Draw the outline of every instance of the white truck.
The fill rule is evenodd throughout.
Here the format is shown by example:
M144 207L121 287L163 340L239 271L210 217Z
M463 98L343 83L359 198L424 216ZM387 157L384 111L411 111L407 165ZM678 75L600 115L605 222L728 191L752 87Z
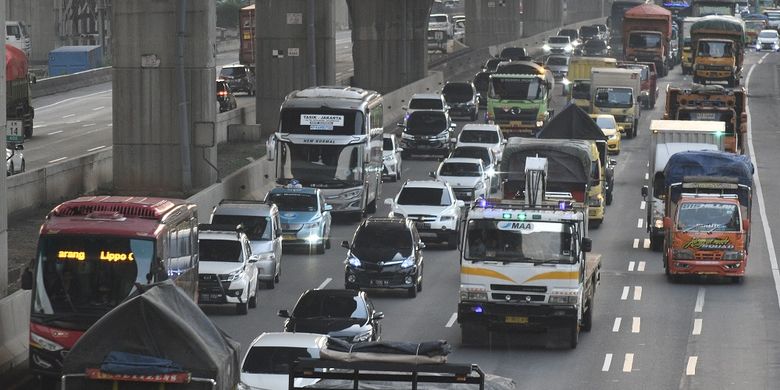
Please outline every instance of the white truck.
M641 90L641 69L605 68L592 68L591 73L591 114L609 114L614 116L617 123L624 129L625 135L629 138L634 138L637 134L641 111L639 103L639 97Z
M669 159L673 154L684 151L713 150L724 151L725 123L720 121L659 120L652 120L650 126L651 139L648 170L649 185L642 187L642 195L646 203L647 216L646 221L646 226L649 236L651 249L658 252L663 248L664 238L663 218L665 214L665 197L666 191L664 179L664 170Z
M565 347L573 348L577 347L580 330L590 331L592 325L595 290L600 279L600 256L587 254L591 249L591 240L587 236L587 215L583 204L573 202L570 193L546 192L547 158L527 157L525 167L525 199L482 200L475 202L468 214L460 246L460 294L457 319L460 324L463 344L476 344L484 342L490 332L546 331L548 335L547 344L562 340Z

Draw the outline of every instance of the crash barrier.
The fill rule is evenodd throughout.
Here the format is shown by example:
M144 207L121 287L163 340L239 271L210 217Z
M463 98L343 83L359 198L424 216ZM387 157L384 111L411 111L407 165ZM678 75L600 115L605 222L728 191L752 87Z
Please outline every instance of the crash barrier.
M22 364L26 360L29 341L29 316L31 291L20 290L0 300L0 374Z
M102 67L66 75L37 79L35 84L31 84L31 94L32 98L36 98L57 93L65 92L76 89L112 81L112 67Z

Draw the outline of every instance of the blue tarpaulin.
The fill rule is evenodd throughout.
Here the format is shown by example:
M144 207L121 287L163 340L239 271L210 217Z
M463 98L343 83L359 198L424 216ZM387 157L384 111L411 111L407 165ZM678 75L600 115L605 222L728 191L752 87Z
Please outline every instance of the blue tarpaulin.
M682 182L684 177L689 176L722 176L736 178L740 184L752 187L752 177L754 168L748 156L724 152L716 151L686 151L676 153L670 157L664 170L665 184L667 188L672 184Z
M170 360L151 356L116 351L112 351L107 354L100 367L101 371L113 374L142 375L157 375L175 373L180 373L185 371L182 367Z

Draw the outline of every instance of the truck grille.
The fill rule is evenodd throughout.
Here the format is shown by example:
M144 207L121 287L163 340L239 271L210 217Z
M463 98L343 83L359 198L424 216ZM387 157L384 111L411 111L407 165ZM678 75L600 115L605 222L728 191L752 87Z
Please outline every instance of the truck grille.
M514 285L492 284L490 286L491 290L510 291L524 292L545 293L547 292L547 287L545 286Z
M417 221L432 222L437 220L436 216L430 215L410 214L406 217L412 220Z
M496 293L492 293L490 297L494 300L498 300L508 302L543 302L545 298L545 295L523 294L516 294ZM509 299L506 298L509 297Z
M538 109L525 109L513 108L509 109L497 108L495 110L495 120L504 122L515 121L528 121L535 122L537 117Z
M721 251L697 251L694 256L695 260L716 261L722 260L723 252Z

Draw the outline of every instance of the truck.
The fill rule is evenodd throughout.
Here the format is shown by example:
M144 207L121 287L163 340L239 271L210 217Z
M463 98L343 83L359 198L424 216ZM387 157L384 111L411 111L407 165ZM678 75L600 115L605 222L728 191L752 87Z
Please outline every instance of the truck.
M664 170L671 156L679 152L694 150L712 150L723 151L724 147L723 138L725 131L725 123L718 121L666 120L652 120L650 126L651 142L649 150L648 176L649 184L642 187L641 193L645 202L646 216L645 222L650 244L650 248L654 251L661 251L664 243L663 219L665 215L666 184L664 177Z
M654 62L621 62L617 64L619 68L630 69L636 69L640 70L640 86L641 90L638 99L642 107L651 109L655 107L659 91L657 84L657 74Z
M590 112L590 84L591 72L593 68L615 68L617 62L614 58L604 57L572 57L569 64L567 78L570 83L568 87L568 100L571 101L586 112Z
M733 87L739 85L742 74L742 67L744 59L744 52L746 39L744 22L732 16L717 16L713 15L702 18L691 26L691 31L693 62L693 82L703 84L714 81L726 81L728 87Z
M11 144L18 144L23 143L24 139L31 138L33 134L34 109L32 105L30 85L33 80L30 76L28 59L23 51L10 44L6 44L6 125L7 130L6 141Z
M732 89L727 89L717 85L710 85L704 86L695 84L690 87L676 87L671 85L667 87L666 104L664 119L677 120L696 120L721 121L725 123L724 145L725 151L740 154L745 154L747 126L747 95L744 88L740 87Z
M701 19L700 17L687 17L683 19L682 24L681 44L680 44L682 52L681 57L681 62L682 74L685 75L692 74L693 68L693 58L691 46L691 38L690 29L693 24Z
M599 255L590 254L592 243L587 234L587 209L585 204L575 201L570 193L548 192L547 179L555 179L555 169L547 163L556 164L555 157L525 157L523 161L525 189L523 199L490 199L474 203L468 213L466 225L461 239L460 290L457 319L460 325L462 344L481 344L491 332L547 332L546 344L574 348L578 345L580 330L588 331L592 328L595 293L600 279L601 260ZM505 155L504 159L522 157Z
M618 125L623 127L626 136L631 139L637 135L638 125L641 114L638 97L641 91L641 80L640 69L616 69L594 68L591 75L591 114L609 114L614 116Z
M239 13L239 39L240 43L239 50L239 63L254 68L255 64L255 3L242 8Z
M496 73L490 76L489 81L486 122L500 126L505 138L516 136L532 136L546 124L553 114L549 109L553 86L546 70L540 66L540 71L534 74Z
M738 0L693 0L691 4L692 10L692 16L697 17L702 17L712 15L724 15L735 16Z
M623 49L624 53L623 58L628 61L645 61L654 62L661 78L665 76L673 65L671 50L672 24L672 16L670 11L662 7L652 4L643 4L625 11L623 23Z
M735 283L741 282L744 276L748 258L752 204L752 184L753 166L748 157L720 151L690 151L677 153L670 158L664 170L667 191L665 216L663 222L665 237L663 254L665 274L673 283L682 275L710 275L730 278Z
M610 35L609 44L612 49L614 54L619 58L622 58L623 44L623 19L626 11L638 5L646 3L646 0L618 0L612 2L609 16L606 23L610 30Z

